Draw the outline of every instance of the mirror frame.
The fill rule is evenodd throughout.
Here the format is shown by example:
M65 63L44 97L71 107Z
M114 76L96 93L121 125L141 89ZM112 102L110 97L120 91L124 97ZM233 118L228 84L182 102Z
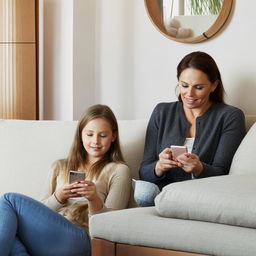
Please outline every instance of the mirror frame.
M233 0L224 0L222 6L221 10L217 18L211 27L202 34L194 37L186 38L176 38L169 35L166 30L163 23L163 20L160 8L157 0L144 0L145 8L146 6L147 13L151 21L159 32L163 34L166 37L172 40L184 43L196 43L204 41L214 36L223 26L227 20L231 11L233 2Z

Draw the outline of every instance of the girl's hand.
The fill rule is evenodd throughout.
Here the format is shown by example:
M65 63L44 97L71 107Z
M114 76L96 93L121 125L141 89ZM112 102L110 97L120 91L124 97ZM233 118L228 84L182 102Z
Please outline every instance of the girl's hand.
M81 196L87 198L88 201L93 201L98 195L97 193L95 184L91 181L87 180L83 180L78 183L73 183L73 185L71 189L71 192L76 194L81 197Z
M100 211L103 207L103 203L97 192L96 187L96 186L92 181L84 180L85 181L81 181L77 184L74 184L74 185L71 191L77 194L86 198L87 198L88 201L89 211L90 214Z
M68 199L72 197L76 197L81 196L76 193L72 191L73 186L79 183L77 182L75 182L71 184L66 184L62 186L62 187L57 190L56 190L54 194L56 198L60 203L64 204L67 200Z
M192 173L195 176L199 176L200 174L203 170L203 165L200 160L198 156L194 154L186 153L177 157L177 161L181 164L181 168L188 173Z
M156 164L155 171L155 172L157 176L161 176L163 175L165 171L167 171L172 168L179 167L183 166L182 165L182 164L172 158L172 150L169 148L165 148L159 155L159 159Z

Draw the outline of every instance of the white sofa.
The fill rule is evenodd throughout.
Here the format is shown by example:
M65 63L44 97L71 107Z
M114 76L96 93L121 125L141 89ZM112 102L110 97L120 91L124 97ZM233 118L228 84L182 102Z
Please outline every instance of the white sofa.
M228 224L220 224L207 221L180 219L176 217L161 217L155 207L130 209L95 215L90 220L90 231L93 238L93 256L102 255L106 256L119 255L151 255L199 255L197 253L213 255L256 255L256 229ZM0 194L11 191L23 193L37 199L43 195L48 179L49 168L53 161L66 156L72 141L77 121L35 121L13 120L0 120ZM138 178L138 168L142 156L147 120L128 120L119 122L121 147L127 162L131 169L134 178ZM230 178L230 183L234 182L241 192L241 197L234 199L239 206L241 199L247 197L246 190L247 186L243 186L247 181L243 181L239 188L239 180L240 174L249 173L256 173L254 166L254 147L256 143L256 125L254 125L244 139L234 158L231 170L231 175L216 178L235 177L233 182ZM253 216L256 216L256 205L253 201L249 212L250 222L254 222ZM248 129L255 120L255 116L249 116L246 121ZM247 174L249 184L256 179L256 175ZM201 187L205 189L206 184L202 183Z

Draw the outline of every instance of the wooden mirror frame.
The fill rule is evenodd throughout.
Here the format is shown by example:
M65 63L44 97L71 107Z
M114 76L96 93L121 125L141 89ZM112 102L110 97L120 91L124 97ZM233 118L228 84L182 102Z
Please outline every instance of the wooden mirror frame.
M166 37L172 40L184 43L196 43L201 42L212 37L213 36L221 29L227 20L231 11L232 7L233 0L224 0L222 6L221 10L217 18L213 24L210 28L200 35L194 37L184 38L176 38L169 35L166 30L164 25L162 16L160 8L157 0L144 0L144 3L149 17L151 21L157 29L159 31Z

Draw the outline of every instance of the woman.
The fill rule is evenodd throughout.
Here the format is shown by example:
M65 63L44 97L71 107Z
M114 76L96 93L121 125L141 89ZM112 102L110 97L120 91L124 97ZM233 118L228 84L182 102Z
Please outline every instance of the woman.
M120 148L117 122L113 113L109 107L102 105L96 105L89 108L82 117L78 124L73 143L69 155L66 159L58 160L53 164L49 193L43 204L26 196L14 193L7 193L0 198L0 256L15 255L57 256L90 255L90 241L88 233L88 214L94 214L111 210L123 209L128 207L134 203L130 198L132 191L130 170L124 162ZM69 183L69 170L74 170L86 173L86 179Z
M147 130L143 160L140 169L140 179L147 182L138 181L136 184L135 195L136 202L141 206L149 206L154 205L154 199L163 187L170 183L175 182L199 178L228 174L232 159L234 154L245 134L245 118L243 112L239 109L224 103L224 90L220 73L218 68L213 58L204 52L192 52L182 59L177 68L178 87L179 95L179 101L170 103L161 103L156 106L151 116ZM171 145L184 145L188 147L188 152L181 155L174 159L172 153Z

